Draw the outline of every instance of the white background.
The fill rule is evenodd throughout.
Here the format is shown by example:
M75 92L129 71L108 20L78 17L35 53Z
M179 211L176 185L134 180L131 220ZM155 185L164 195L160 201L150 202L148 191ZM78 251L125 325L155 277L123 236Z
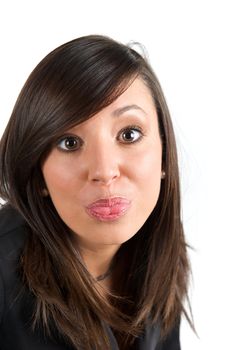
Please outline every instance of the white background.
M67 1L51 0L29 1L23 0L17 1L1 1L0 10L0 34L1 38L0 61L0 134L2 134L19 92L27 77L34 67L46 54L59 45L76 37L89 34L105 34L125 43L132 40L141 42L146 48L152 65L162 85L171 112L177 138L182 184L183 219L188 243L195 248L190 252L193 274L190 295L194 317L199 339L193 333L185 321L182 322L181 331L182 350L209 349L230 349L230 319L231 307L230 268L231 264L230 239L231 230L230 219L230 189L231 173L230 168L231 132L230 125L231 109L230 105L231 65L231 13L229 1L178 0L140 1Z

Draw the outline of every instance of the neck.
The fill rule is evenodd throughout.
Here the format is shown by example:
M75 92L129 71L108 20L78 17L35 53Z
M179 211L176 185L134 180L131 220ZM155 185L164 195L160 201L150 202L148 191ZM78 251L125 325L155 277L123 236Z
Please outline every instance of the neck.
M108 279L112 273L113 270L115 266L114 267L113 258L114 258L117 251L118 251L119 247L118 245L109 245L98 247L91 247L87 246L79 245L80 252L82 256L87 268L89 272L96 281L103 281Z

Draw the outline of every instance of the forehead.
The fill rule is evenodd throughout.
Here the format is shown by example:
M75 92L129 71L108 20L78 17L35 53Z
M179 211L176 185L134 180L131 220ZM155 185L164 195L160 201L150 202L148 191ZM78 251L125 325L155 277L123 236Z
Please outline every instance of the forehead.
M153 120L156 127L158 123L157 113L153 98L149 89L146 85L141 78L136 78L126 90L115 100L111 104L107 106L97 113L88 119L82 122L75 125L71 128L77 129L86 127L91 124L96 120L103 118L104 120L109 118L113 121L116 121L125 118L126 116L133 115L144 121L153 124Z
M116 122L130 116L133 116L144 122L149 124L149 127L153 127L158 128L158 118L156 109L153 98L151 92L142 79L138 77L129 85L127 89L110 104L95 114L91 117L66 129L72 131L72 129L76 130L83 129L91 125L97 120L99 121L103 118L104 122L106 120Z
M128 88L110 105L108 107L114 108L118 106L125 105L136 105L140 107L144 106L147 108L155 109L154 101L152 97L151 93L149 89L146 85L141 78L136 78Z
M128 114L133 114L144 117L149 118L147 117L154 114L157 118L157 114L153 98L149 89L142 80L141 78L136 78L126 90L114 101L109 105L100 111L91 118L85 122L90 122L92 118L94 119L100 116L109 116L114 117L112 118L116 120L121 116Z

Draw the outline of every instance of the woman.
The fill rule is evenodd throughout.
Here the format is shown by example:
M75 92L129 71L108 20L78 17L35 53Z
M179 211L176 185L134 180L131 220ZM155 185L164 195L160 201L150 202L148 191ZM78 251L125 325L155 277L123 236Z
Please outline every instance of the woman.
M76 39L57 48L42 60L30 75L19 96L1 142L1 197L7 202L1 210L0 259L1 285L0 289L1 349L157 349L179 350L179 325L181 316L184 312L183 301L187 295L189 266L180 214L180 194L177 157L174 134L167 106L159 83L147 61L133 49L104 36L91 35Z

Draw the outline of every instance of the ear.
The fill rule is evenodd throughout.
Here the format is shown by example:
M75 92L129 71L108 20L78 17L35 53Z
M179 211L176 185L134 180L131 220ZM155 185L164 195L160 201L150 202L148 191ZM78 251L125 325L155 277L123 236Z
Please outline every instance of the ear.
M162 170L161 175L161 179L164 179L166 176L166 174L164 170Z
M42 191L42 195L43 197L47 197L49 194L48 190L45 188L43 188Z

